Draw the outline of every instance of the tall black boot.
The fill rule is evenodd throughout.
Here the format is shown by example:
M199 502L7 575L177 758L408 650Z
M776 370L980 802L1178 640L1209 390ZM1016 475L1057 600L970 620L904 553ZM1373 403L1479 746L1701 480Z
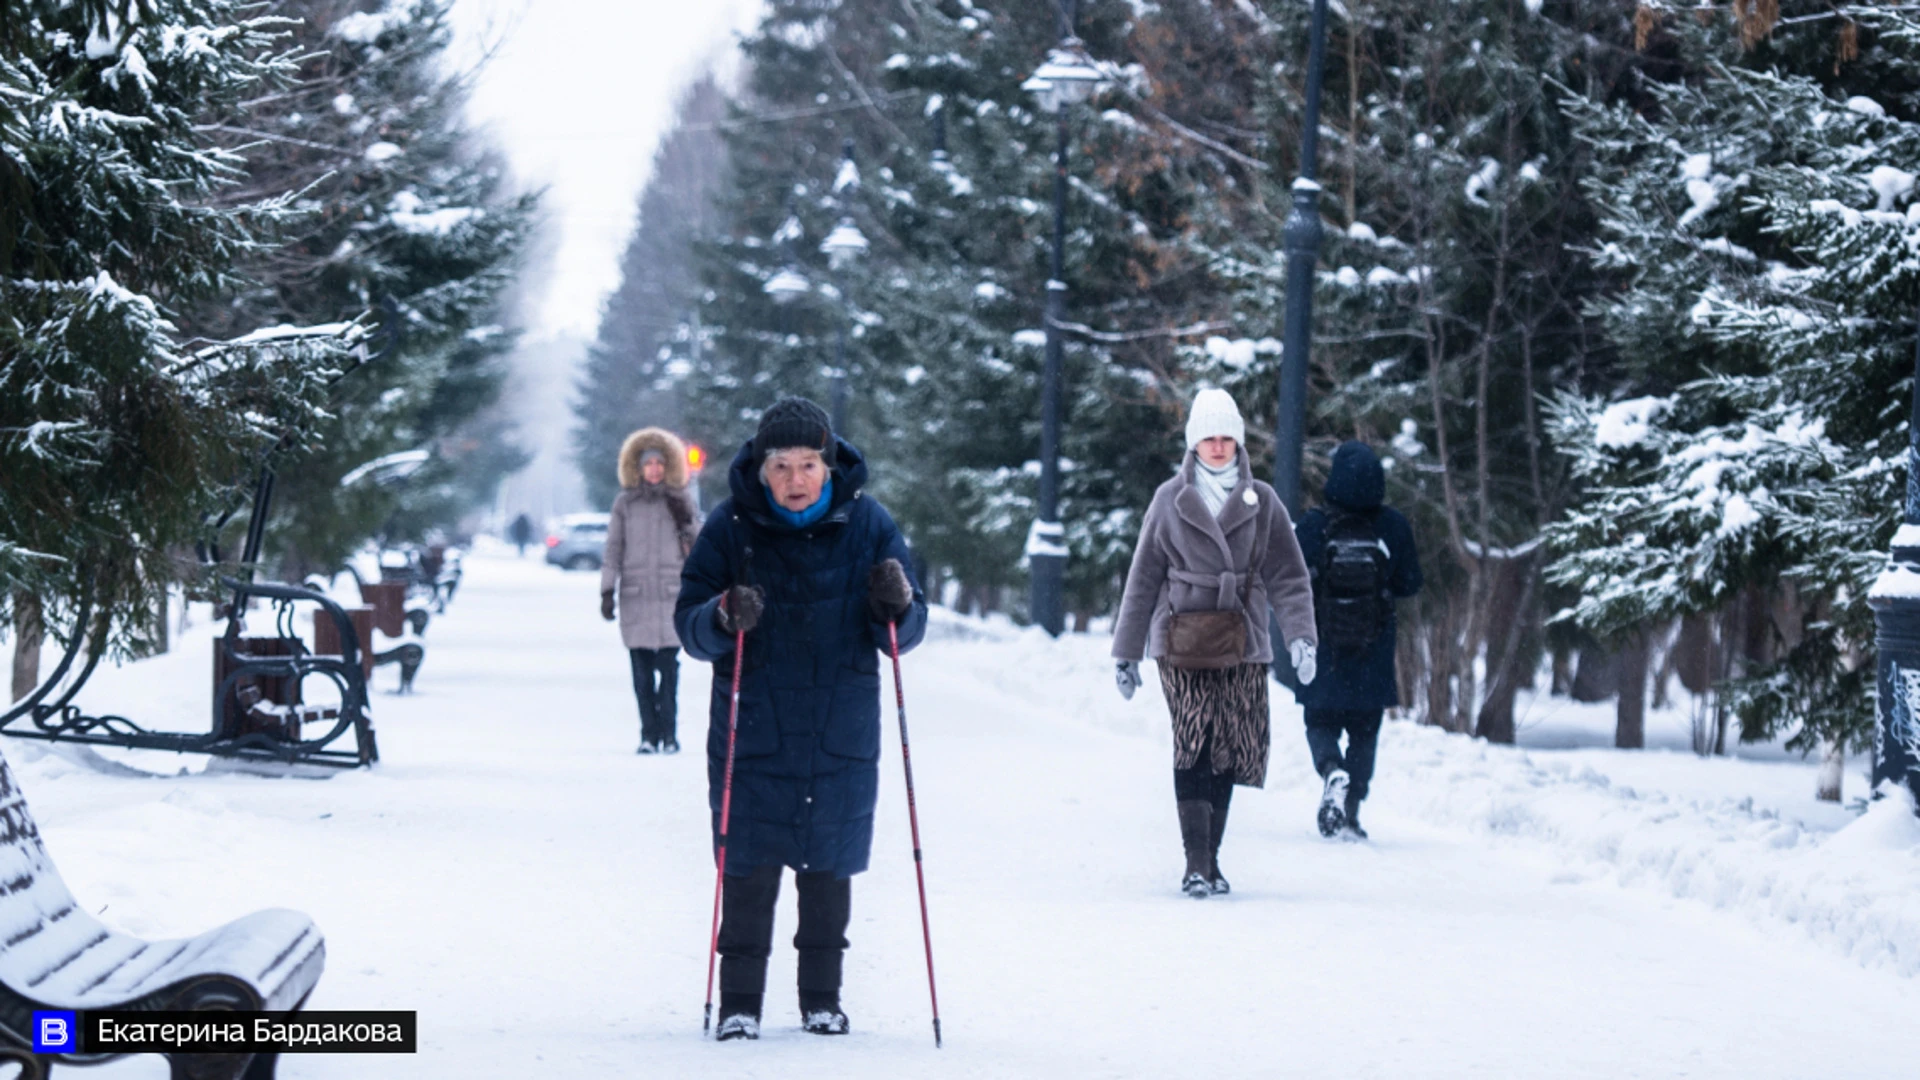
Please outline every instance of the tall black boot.
M1190 897L1198 899L1212 895L1209 880L1213 861L1211 843L1213 807L1205 798L1178 801L1177 810L1186 861L1186 870L1182 885L1183 892Z
M745 875L728 875L724 881L722 921L719 931L720 1022L715 1034L718 1040L758 1039L775 908L782 874L780 865L753 867Z
M803 1029L811 1034L844 1035L850 1030L850 1022L840 1003L844 953L849 944L845 934L850 921L850 880L823 873L800 873L795 876L799 903L799 926L794 941L798 954L798 990Z
M1232 788L1229 782L1224 788L1224 793L1217 793L1211 804L1210 837L1210 866L1208 881L1212 895L1227 895L1230 891L1230 885L1220 869L1218 859L1219 851L1223 838L1231 802Z

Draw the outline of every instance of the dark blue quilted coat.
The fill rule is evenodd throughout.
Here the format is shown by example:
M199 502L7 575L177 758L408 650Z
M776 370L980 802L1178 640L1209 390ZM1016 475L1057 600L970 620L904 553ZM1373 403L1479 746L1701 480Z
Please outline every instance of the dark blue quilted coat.
M897 559L912 577L912 561L904 539L885 508L861 492L868 475L863 458L851 444L837 439L831 507L824 520L796 529L773 515L749 441L736 456L729 473L731 496L710 513L684 567L675 616L677 634L690 656L715 664L708 743L710 806L717 845L735 639L716 628L714 615L722 593L738 582L760 587L767 606L756 628L747 634L732 798L727 871L738 874L757 866L780 865L847 878L868 868L881 743L881 671L887 646L887 626L871 620L866 601L869 571L884 558ZM897 625L902 652L919 643L928 621L924 595L915 582L913 605Z

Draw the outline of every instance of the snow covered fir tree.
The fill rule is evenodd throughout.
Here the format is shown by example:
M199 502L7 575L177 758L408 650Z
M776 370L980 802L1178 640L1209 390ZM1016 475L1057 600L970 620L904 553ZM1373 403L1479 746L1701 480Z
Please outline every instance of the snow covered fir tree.
M233 293L243 264L274 248L275 236L298 212L288 191L246 189L247 161L208 138L206 125L243 123L249 99L294 85L299 57L282 23L249 4L196 0L142 4L136 17L109 3L57 5L11 0L0 8L0 350L0 569L18 638L33 638L40 624L63 626L74 609L91 599L117 647L137 646L155 634L153 612L178 573L173 557L199 539L200 525L270 448L310 446L324 422L328 390L362 332L348 311L306 328L261 320L230 324L221 339L196 338L181 328L195 309Z
M1874 721L1873 619L1865 601L1900 513L1919 286L1909 257L1916 127L1902 116L1914 96L1915 23L1902 11L1860 9L1842 27L1776 28L1756 56L1686 18L1662 19L1654 31L1700 68L1700 79L1646 84L1656 106L1643 112L1583 103L1575 115L1596 159L1588 184L1602 210L1593 261L1622 284L1596 307L1619 354L1604 397L1564 394L1555 412L1555 441L1571 459L1586 498L1552 529L1556 579L1579 594L1568 614L1596 633L1614 634L1684 618L1674 647L1708 668L1695 681L1714 688L1698 739L1724 750L1731 721L1745 740L1791 735L1790 746L1828 754L1836 796L1841 755L1868 748Z
M271 13L286 20L301 59L296 81L281 91L252 101L245 121L218 127L215 133L247 162L248 186L295 193L296 218L274 248L239 265L248 286L192 313L214 331L250 322L325 321L365 316L380 357L339 380L315 448L279 478L271 550L290 580L333 569L368 536L413 542L489 500L502 477L526 463L504 416L492 409L505 380L505 358L517 337L503 305L534 223L534 197L516 191L503 163L466 125L464 75L447 70L448 0L279 0ZM401 451L428 451L426 463L408 477L341 485L360 466Z
M330 570L374 533L414 540L490 498L500 476L522 460L490 408L502 383L501 357L513 338L499 305L534 210L460 118L461 82L440 70L446 4L290 0L277 2L8 3L0 24L0 162L4 324L0 337L6 491L0 495L6 603L25 661L43 626L58 630L90 594L115 646L141 651L163 637L167 588L200 575L190 554L207 528L243 500L263 463L279 473L282 512L269 551L286 577ZM428 463L403 487L341 487L340 478L372 457L425 447Z

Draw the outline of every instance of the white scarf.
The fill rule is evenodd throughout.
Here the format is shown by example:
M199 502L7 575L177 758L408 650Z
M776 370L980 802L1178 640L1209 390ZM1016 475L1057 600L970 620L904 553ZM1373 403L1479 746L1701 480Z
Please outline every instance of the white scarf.
M1232 492L1238 485L1240 478L1240 467L1238 457L1223 467L1215 468L1199 458L1196 453L1194 483L1210 513L1216 518L1220 516Z

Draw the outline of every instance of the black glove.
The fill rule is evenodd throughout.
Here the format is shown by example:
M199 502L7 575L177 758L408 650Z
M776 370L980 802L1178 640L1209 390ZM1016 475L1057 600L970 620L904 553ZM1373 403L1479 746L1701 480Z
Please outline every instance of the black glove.
M867 599L870 613L876 623L895 623L911 606L913 598L912 587L900 562L894 559L885 559L870 570Z
M611 591L601 593L601 613L604 619L610 621L614 620L616 616L615 601L615 593Z
M760 589L751 586L739 585L728 589L716 611L716 622L721 631L729 635L748 632L754 629L764 609L764 599Z

